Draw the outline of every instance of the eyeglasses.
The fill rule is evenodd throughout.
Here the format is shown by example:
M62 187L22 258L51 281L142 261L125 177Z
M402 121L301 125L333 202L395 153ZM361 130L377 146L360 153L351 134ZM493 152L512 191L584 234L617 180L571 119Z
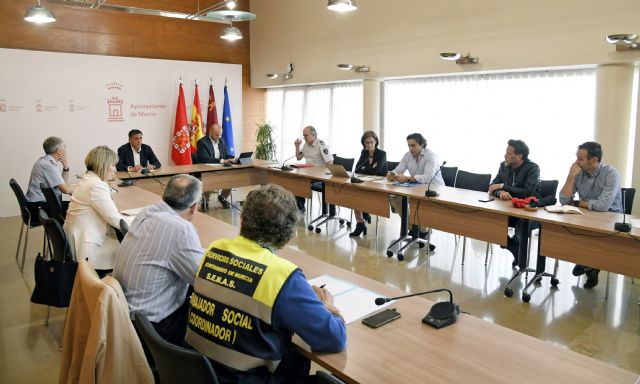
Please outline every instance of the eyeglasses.
M367 140L363 143L368 144L374 144L377 142L374 140Z

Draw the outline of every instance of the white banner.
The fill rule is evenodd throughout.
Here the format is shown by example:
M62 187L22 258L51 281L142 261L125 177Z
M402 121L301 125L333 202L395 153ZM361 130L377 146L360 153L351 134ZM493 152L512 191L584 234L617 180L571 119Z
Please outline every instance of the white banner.
M183 81L188 118L190 122L194 91L194 80L198 79L203 125L206 121L210 78L213 82L218 119L222 119L223 91L226 80L228 87L235 144L242 144L242 66L237 64L224 64L46 52L5 49L0 49L0 126L3 132L2 168L1 173L3 182L0 188L0 217L19 215L17 202L8 184L11 177L15 178L25 192L33 163L44 154L41 143L49 136L59 136L67 143L71 175L84 173L84 158L90 149L98 145L109 145L114 151L129 140L127 134L132 128L143 131L143 143L150 145L163 165L171 164L171 141L175 119L179 79Z

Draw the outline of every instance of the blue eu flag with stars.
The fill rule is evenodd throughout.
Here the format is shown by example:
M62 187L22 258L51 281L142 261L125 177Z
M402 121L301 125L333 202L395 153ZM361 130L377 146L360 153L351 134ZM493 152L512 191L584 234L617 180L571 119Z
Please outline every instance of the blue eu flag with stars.
M227 147L227 154L235 157L233 131L228 92L226 84L225 83L224 92L224 101L222 123L223 134L222 135Z

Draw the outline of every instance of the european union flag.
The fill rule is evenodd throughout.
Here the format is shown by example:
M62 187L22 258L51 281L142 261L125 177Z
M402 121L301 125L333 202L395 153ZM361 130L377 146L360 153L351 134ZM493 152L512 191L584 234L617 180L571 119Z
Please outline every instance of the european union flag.
M229 98L226 84L225 83L224 92L224 101L222 123L222 127L223 131L222 136L226 144L227 148L227 154L235 157L234 144L232 122L231 118Z

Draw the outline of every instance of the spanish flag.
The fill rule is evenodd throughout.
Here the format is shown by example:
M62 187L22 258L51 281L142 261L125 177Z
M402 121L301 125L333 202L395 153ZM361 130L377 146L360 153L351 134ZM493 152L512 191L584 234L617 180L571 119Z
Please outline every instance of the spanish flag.
M190 134L191 152L195 154L197 150L197 141L204 137L202 119L200 109L200 102L198 88L198 84L196 83L192 110L192 114L190 130Z

